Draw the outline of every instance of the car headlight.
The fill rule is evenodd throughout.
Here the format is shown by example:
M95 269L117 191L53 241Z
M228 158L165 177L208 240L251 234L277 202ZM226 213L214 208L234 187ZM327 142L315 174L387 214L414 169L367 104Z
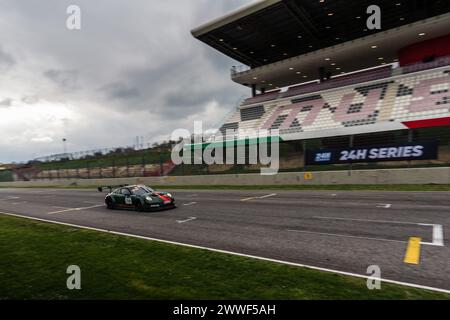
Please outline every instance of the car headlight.
M146 196L145 200L146 198L146 201L151 202L154 200L149 196Z

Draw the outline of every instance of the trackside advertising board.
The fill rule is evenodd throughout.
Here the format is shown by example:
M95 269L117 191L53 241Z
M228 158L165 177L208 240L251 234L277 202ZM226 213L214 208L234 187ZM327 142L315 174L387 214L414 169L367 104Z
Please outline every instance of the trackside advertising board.
M385 145L367 146L363 146L338 149L320 149L307 151L306 156L306 165L337 164L365 162L399 161L412 160L424 160L437 159L438 155L438 147L436 142L412 142L414 143Z

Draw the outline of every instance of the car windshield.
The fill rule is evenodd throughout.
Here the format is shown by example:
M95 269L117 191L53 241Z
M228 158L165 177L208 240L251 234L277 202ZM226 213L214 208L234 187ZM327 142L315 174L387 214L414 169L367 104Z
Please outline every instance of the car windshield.
M146 190L147 193L153 193L154 191L152 188L145 186L140 187L145 190Z
M140 187L135 187L131 189L132 194L135 195L139 196L143 195L147 193L152 193L153 191L152 189L144 186L138 186Z

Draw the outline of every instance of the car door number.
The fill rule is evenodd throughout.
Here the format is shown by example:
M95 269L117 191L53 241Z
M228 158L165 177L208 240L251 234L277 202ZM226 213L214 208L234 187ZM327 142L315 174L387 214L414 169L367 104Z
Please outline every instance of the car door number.
M125 200L125 204L127 205L131 205L132 204L132 200L131 197L126 197Z

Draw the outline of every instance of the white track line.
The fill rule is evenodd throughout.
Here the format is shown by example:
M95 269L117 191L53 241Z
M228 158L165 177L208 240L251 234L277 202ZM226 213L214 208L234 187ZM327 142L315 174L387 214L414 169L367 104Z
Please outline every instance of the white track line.
M420 223L406 222L398 221L380 220L360 219L348 218L330 217L316 216L313 218L321 219L336 220L355 221L365 222L384 223L401 224L420 225Z
M20 199L20 197L14 196L7 196L6 198L0 199L0 201L4 201L11 200Z
M329 233L311 232L309 231L295 230L292 229L287 231L292 232L309 234L312 234L328 236L339 237L351 238L369 240L374 240L381 241L390 242L407 243L407 241L397 240L386 239L380 238L367 237L355 236L340 234Z
M191 203L182 204L185 206L189 206L197 204L197 202L189 202Z
M430 245L435 246L444 246L443 228L442 225L436 224L420 224L418 225L427 226L432 226L433 228L433 241L432 243L422 242L422 244Z
M387 209L392 207L392 204L379 204L378 203L377 208L383 208Z
M358 219L346 218L328 217L324 217L316 216L313 218L322 219L336 220L351 221L368 222L381 223L402 224L409 225L415 225L433 227L433 242L420 242L424 245L437 246L444 246L443 227L439 224L416 223L410 222L394 221L380 220Z
M191 217L185 220L178 220L176 221L180 224L184 223L194 220L198 219L195 217Z
M436 245L440 246L444 246L443 228L442 225L434 225L433 228L433 243Z
M71 208L57 211L46 213L49 215L57 214L62 213L73 211L81 211L86 210L103 206L103 203L102 205L98 205L87 207Z
M270 194L268 195L267 195L259 197L259 199L262 199L275 196L278 194Z
M200 249L209 251L256 259L259 260L300 267L321 271L367 279L372 279L372 276L365 275L318 267L302 264L285 261L250 255L229 251L211 248L200 246L177 242L142 236L124 233L108 230L72 224L33 217L10 213L0 212L0 214L33 220L61 225L107 233L141 239L182 246L187 247ZM450 294L450 290L432 287L410 283L387 279L380 278L380 281L395 284L422 289L435 291Z
M243 202L253 200L259 199L263 199L275 196L278 194L271 194L267 195L247 198L243 199L240 200Z

